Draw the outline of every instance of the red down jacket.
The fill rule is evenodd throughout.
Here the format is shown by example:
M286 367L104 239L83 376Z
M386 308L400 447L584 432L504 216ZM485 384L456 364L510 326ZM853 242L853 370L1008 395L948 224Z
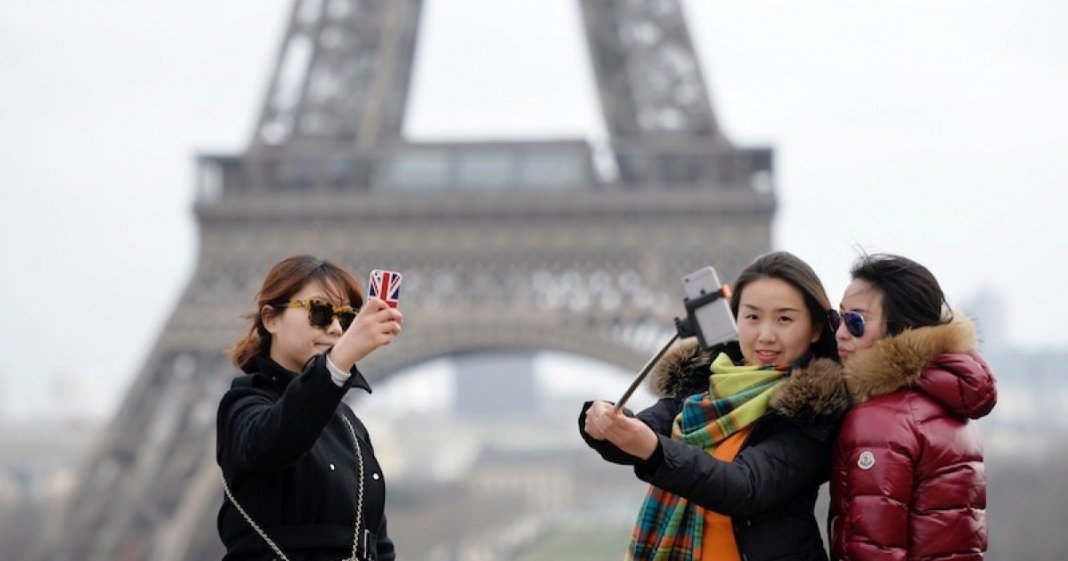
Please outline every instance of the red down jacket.
M995 378L985 360L976 352L975 326L961 316L948 325L914 329L880 341L846 363L843 375L856 405L845 417L835 450L831 483L830 528L833 558L843 560L981 560L987 548L985 473L980 435L975 420L989 413L996 403Z

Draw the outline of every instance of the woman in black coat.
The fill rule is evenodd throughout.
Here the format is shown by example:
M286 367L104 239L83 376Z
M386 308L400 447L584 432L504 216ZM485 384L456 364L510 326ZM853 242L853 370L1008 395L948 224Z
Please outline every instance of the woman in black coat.
M219 534L227 549L224 561L280 559L313 561L343 559L393 561L396 557L384 516L385 483L365 427L341 398L352 388L371 389L354 364L398 335L403 321L401 313L376 297L364 302L356 277L333 263L310 256L294 256L273 266L263 283L249 329L230 352L232 361L247 374L235 379L220 403L217 422L217 460L222 470L227 497L218 515Z
M633 465L637 476L651 486L634 529L627 559L662 559L823 560L827 558L813 510L818 489L828 478L836 425L849 402L835 357L834 335L825 318L830 303L818 278L807 264L786 251L762 255L743 271L736 282L731 307L738 321L739 341L704 353L691 341L677 344L661 362L650 380L662 399L636 416L615 412L608 402L587 403L579 420L582 437L609 462Z

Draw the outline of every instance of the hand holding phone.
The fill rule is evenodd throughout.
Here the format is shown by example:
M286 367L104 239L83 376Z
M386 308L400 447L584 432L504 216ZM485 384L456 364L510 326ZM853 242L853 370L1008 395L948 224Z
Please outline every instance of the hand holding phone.
M397 308L399 304L399 289L403 279L403 275L397 271L375 269L370 273L368 285L368 297L377 297L381 299L388 305L393 308Z
M377 298L390 308L397 308L402 275L394 271L376 269L371 272L368 283L367 298L355 320L350 327L345 329L330 352L330 358L334 365L346 372L356 363L380 347L390 344L399 333L404 316L398 309L391 310L376 303L372 306L369 299Z

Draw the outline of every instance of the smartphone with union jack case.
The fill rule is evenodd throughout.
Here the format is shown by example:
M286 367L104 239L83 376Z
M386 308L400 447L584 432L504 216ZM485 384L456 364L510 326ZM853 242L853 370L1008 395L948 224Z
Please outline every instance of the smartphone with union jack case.
M393 308L398 307L399 301L399 289L403 279L403 275L398 272L389 270L375 269L370 273L368 285L368 296L380 298Z

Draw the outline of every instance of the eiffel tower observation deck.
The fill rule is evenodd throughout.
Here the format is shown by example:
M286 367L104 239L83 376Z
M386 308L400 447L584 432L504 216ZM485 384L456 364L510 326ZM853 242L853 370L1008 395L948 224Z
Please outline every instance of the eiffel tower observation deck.
M200 244L196 271L121 405L82 468L73 495L37 538L29 557L32 561L91 560L200 560L222 556L214 521L222 496L214 444L216 403L237 371L223 354L241 330L262 277L273 263L293 253L311 253L363 268L383 267L404 271L405 336L360 367L374 384L400 370L436 358L483 351L551 350L575 353L635 371L671 335L673 317L681 314L681 276L711 264L728 280L755 256L770 249L771 221L776 206L771 149L734 147L719 129L679 0L578 0L611 155L609 166L596 166L590 142L583 138L529 141L412 142L404 137L403 129L423 0L295 0L254 133L245 153L199 156L195 208Z

